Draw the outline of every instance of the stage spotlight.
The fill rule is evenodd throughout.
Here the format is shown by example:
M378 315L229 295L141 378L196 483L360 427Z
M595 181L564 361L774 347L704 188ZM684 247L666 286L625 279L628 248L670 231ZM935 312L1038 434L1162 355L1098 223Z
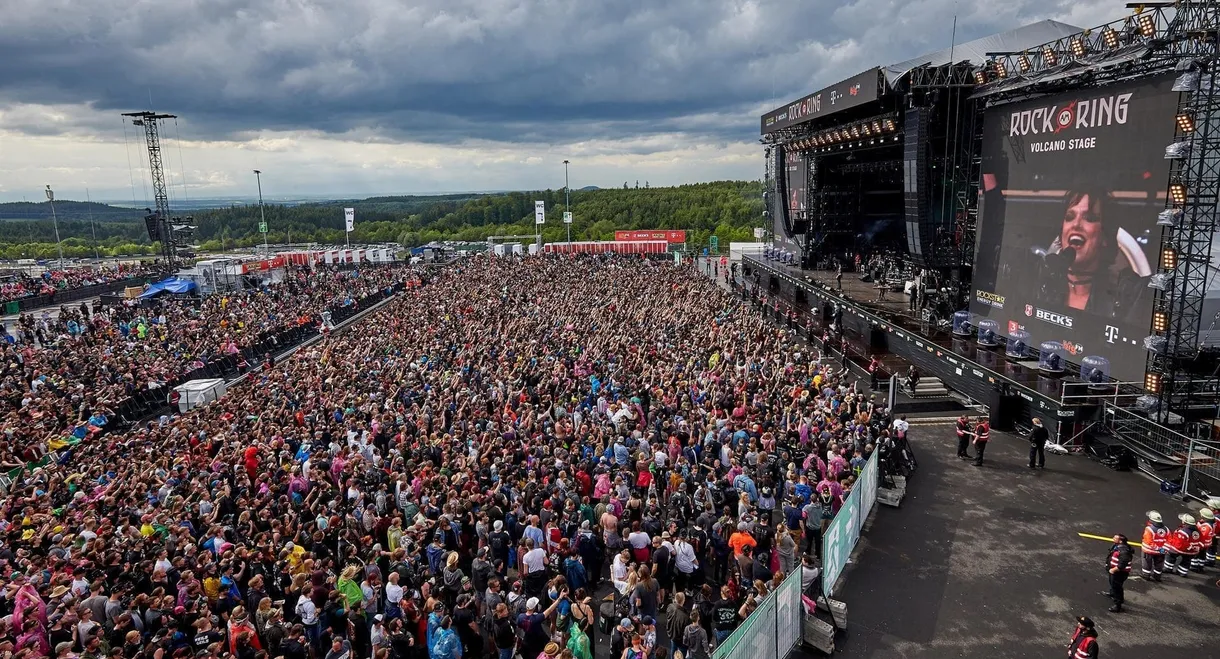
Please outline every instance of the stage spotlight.
M1193 112L1189 111L1184 111L1177 114L1175 119L1178 129L1182 132L1186 133L1193 132L1195 128L1195 124Z
M1137 20L1140 32L1145 38L1149 38L1153 37L1156 31L1155 20L1153 16L1149 14L1142 14Z
M985 71L981 69L975 71L974 76L976 84L982 85L987 83Z
M1018 59L1019 67L1022 73L1028 73L1032 68L1032 64L1028 56L1023 52Z
M864 123L861 128L861 131L864 136L871 136L871 131L870 124Z
M1199 71L1187 71L1177 77L1171 89L1175 92L1192 92L1198 90L1201 75Z
M860 126L852 126L851 130L851 134L852 138L856 138L858 139L860 134L859 127Z
M1176 226L1180 220L1183 214L1183 210L1174 208L1161 211L1158 215L1157 225L1162 226Z
M1171 247L1167 247L1162 250L1161 261L1161 267L1165 270L1173 270L1178 265L1176 250Z
M872 129L874 133L879 134L881 131L881 123L877 120L873 120L871 123Z
M1169 186L1169 197L1172 203L1179 206L1184 204L1186 200L1187 189L1185 185L1181 183L1174 183Z
M997 60L992 62L992 67L995 74L997 78L1002 79L1006 78L1007 72L1002 61Z
M1164 159L1184 159L1189 156L1191 146L1189 141L1184 140L1168 145L1165 150Z
M1113 28L1106 26L1102 32L1102 37L1104 42L1107 47L1113 49L1118 47L1119 43L1119 38L1117 33Z
M1161 373L1149 372L1145 374L1144 383L1144 388L1150 393L1159 393L1161 386Z
M1152 320L1153 331L1158 332L1165 332L1168 330L1169 320L1169 314L1163 311L1158 311L1153 313L1153 322Z
M1083 40L1079 37L1073 37L1070 42L1069 48L1073 56L1078 58L1083 56L1086 52L1086 48Z
M895 129L895 125L893 119L886 119L884 122L884 130L887 132L891 132Z
M1058 62L1056 52L1048 45L1043 48L1043 60L1047 66L1056 66Z

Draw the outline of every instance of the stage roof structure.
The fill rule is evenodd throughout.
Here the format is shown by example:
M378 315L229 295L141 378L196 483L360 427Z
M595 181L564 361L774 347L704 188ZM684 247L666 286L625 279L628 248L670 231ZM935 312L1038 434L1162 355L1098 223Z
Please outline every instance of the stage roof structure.
M989 59L987 53L1008 52L1020 52L1034 48L1046 43L1081 32L1082 28L1052 20L1044 20L1035 23L960 44L890 65L882 67L888 84L892 85L914 68L926 65L935 66L966 61L976 65L982 65Z

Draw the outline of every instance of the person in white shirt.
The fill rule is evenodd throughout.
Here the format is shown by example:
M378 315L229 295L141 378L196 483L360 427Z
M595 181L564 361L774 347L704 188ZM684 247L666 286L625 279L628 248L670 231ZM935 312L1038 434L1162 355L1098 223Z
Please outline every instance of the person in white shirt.
M892 426L895 431L897 437L905 437L910 425L906 420L905 415L904 415L893 421Z
M693 546L680 534L678 538L674 543L673 552L675 558L676 578L675 582L676 592L681 592L685 591L690 578L698 568L698 561Z
M627 549L623 549L614 556L611 565L611 579L613 584L620 594L626 594L630 555Z
M400 577L400 573L391 571L388 578L388 582L385 588L386 599L387 603L387 613L391 613L392 617L397 617L401 616L401 602L404 596L404 589L399 585Z

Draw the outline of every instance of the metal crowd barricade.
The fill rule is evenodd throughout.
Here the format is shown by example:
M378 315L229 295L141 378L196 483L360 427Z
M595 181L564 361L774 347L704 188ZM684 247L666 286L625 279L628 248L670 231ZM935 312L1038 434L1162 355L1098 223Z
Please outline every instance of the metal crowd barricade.
M764 657L782 658L794 649L801 640L802 616L806 615L803 609L801 588L803 565L798 565L775 590L766 596L751 615L742 622L713 652L712 659L760 659Z

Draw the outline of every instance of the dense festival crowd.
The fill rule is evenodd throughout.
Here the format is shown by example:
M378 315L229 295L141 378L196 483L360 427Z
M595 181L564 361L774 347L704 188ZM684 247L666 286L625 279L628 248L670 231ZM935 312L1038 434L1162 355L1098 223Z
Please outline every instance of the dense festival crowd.
M203 299L168 296L142 303L130 300L120 305L90 307L87 303L19 315L12 329L0 329L0 413L6 433L0 440L0 470L8 470L39 459L109 425L122 401L151 389L160 390L201 366L225 355L235 355L241 364L244 349L288 328L317 325L327 309L349 305L379 290L419 276L415 268L397 267L349 271L300 269L288 273L284 282L256 289L210 296Z
M447 267L357 324L295 354L205 407L96 436L12 484L0 515L0 652L13 657L415 658L588 659L608 644L611 659L707 657L785 576L802 567L803 588L816 588L818 539L874 446L888 438L884 410L808 347L689 267L617 257L500 259L477 256ZM27 407L51 416L89 409L107 378L28 389L31 381L9 372L4 432L9 454L33 439ZM167 353L217 348L237 325L266 322L266 312L302 297L290 290L233 315L226 331L172 315L154 329L171 337L150 362L120 362L122 377L145 372ZM96 341L88 335L49 347L69 375L86 363L104 371L147 346L131 339L131 310L116 311ZM207 300L203 309L226 312L242 303Z
M68 290L136 278L157 276L162 272L155 267L137 263L117 263L103 265L96 268L90 266L60 269L48 269L36 276L24 273L6 281L0 282L0 303L17 300L38 295L48 295Z

